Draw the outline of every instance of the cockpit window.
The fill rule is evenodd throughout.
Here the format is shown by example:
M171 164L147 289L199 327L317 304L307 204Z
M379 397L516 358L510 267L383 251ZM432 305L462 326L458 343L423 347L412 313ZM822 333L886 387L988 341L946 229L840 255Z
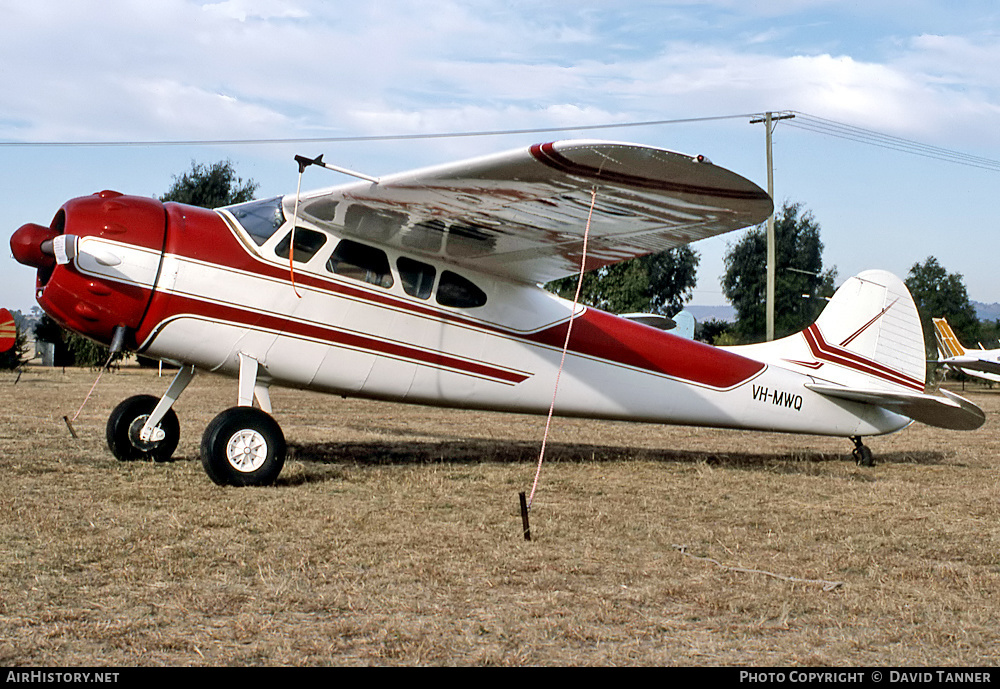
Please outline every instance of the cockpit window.
M482 306L487 302L487 295L477 286L469 280L455 273L446 270L442 273L436 296L438 303L447 307L470 308Z
M263 245L277 230L285 222L280 196L270 199L258 200L231 206L225 208L239 223L250 236L258 246Z
M326 242L327 236L319 232L297 226L294 233L294 262L308 262ZM275 252L279 257L287 259L289 254L289 248L292 232L281 240L275 248Z
M387 255L379 249L343 238L339 243L325 266L329 271L335 274L376 285L385 288L391 287L394 283Z

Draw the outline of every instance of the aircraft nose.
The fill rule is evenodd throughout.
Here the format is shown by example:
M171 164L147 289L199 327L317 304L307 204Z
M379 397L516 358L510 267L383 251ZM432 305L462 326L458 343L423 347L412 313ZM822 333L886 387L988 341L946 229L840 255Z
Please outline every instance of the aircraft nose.
M9 241L14 258L21 264L38 268L51 268L55 266L56 262L52 241L59 233L50 228L31 223L24 225L14 232Z

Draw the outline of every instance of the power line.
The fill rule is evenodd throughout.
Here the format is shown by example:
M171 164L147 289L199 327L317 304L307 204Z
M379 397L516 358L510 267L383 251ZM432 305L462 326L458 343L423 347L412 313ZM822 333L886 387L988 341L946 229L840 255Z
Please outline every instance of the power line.
M115 141L9 142L0 142L0 147L130 147L185 146L255 145L294 144L311 143L337 143L457 138L462 138L600 130L605 129L648 127L688 123L695 123L752 117L752 114L718 116L648 121L641 121L557 127L434 133L325 137L255 139L179 140Z
M792 110L797 117L786 122L787 126L846 140L932 159L994 171L1000 171L1000 161L926 144L823 118Z
M22 142L0 141L0 148L40 148L123 147L226 146L344 143L468 138L648 127L762 117L760 113L597 124L591 125L409 134L320 137L241 139L217 139L109 141L62 141L54 142L32 141ZM782 111L795 114L794 119L788 119L786 126L845 140L936 160L992 171L1000 172L1000 161L941 147L934 146L797 111Z

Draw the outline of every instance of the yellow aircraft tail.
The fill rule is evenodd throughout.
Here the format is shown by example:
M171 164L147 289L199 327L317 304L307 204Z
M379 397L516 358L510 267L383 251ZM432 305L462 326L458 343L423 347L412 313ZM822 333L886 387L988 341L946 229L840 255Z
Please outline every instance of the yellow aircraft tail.
M961 344L946 319L942 318L932 318L935 330L938 351L940 359L964 355L967 351Z

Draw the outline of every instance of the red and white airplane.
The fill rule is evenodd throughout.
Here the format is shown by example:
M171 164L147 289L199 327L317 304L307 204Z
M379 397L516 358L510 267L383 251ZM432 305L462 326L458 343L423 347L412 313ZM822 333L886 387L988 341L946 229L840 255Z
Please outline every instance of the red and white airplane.
M985 420L977 406L948 392L925 393L924 347L916 308L902 281L885 272L866 272L844 283L814 326L777 342L721 349L558 298L540 286L551 280L595 268L759 223L773 212L772 200L757 185L704 159L639 145L592 141L564 141L212 211L107 191L66 202L48 227L28 224L15 231L10 243L17 261L37 267L37 301L52 318L90 339L182 365L164 395L130 397L113 411L106 427L110 450L120 459L167 459L178 444L179 426L172 406L198 368L237 377L236 404L209 423L201 443L203 468L218 484L259 485L273 483L285 462L285 439L271 412L268 387L276 385L401 402L545 414L549 409L568 331L572 326L554 413L569 416L842 436L855 440L855 459L869 465L872 457L861 437L894 432L916 420L951 429L975 429ZM323 161L299 158L300 169Z

